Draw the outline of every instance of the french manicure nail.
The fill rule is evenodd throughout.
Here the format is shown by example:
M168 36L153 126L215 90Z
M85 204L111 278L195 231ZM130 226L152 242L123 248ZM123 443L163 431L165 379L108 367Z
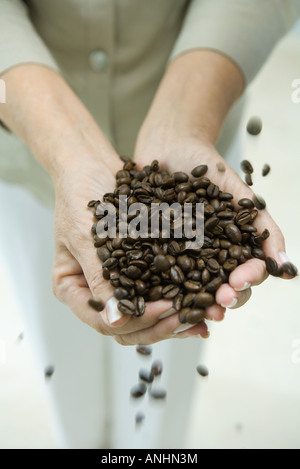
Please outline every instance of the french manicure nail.
M170 308L170 309L161 314L158 319L160 320L161 319L166 318L170 316L175 313L176 313L176 312L175 308Z
M251 283L247 282L245 282L243 286L244 287L242 287L239 289L235 288L236 291L243 291L251 287Z
M110 324L112 324L122 318L123 314L119 311L118 306L118 302L116 298L114 297L113 297L106 302L106 308L108 319Z
M226 308L233 308L237 303L238 299L236 298L235 297L229 305L222 304L220 305Z
M176 328L173 332L175 334L182 332L195 326L195 324L184 323L186 324L182 324Z

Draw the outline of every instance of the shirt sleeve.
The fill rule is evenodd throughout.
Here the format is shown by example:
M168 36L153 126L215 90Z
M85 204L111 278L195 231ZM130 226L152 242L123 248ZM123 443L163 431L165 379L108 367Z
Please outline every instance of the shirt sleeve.
M251 82L267 59L272 50L279 40L289 31L300 16L300 0L192 0L187 11L182 28L171 54L170 61L185 52L196 49L208 49L217 51L231 58L240 68L247 84Z
M59 72L59 68L54 59L35 29L29 17L26 5L20 0L0 0L0 74L13 67L22 63L38 63L49 67Z

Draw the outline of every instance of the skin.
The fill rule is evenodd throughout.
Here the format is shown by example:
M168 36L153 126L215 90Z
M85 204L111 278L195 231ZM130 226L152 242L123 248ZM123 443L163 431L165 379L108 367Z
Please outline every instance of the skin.
M123 165L115 151L84 106L58 73L40 65L23 64L9 70L1 76L6 82L7 104L0 106L0 120L27 144L40 164L47 170L54 184L56 200L55 213L55 254L52 277L53 292L60 301L68 306L79 319L102 334L111 336L121 345L150 344L173 337L184 338L192 335L208 337L207 325L203 323L177 335L173 332L180 324L177 313L159 320L161 314L169 310L172 305L170 301L161 300L147 304L145 313L140 319L124 316L114 324L109 323L106 309L99 313L88 306L87 302L91 297L106 301L114 295L110 284L103 280L98 258L91 237L92 213L87 207L87 202L113 190L115 181L115 174ZM224 119L232 105L244 90L243 76L239 68L227 58L215 52L202 50L197 50L178 57L169 66L138 135L134 157L138 165L142 166L156 159L171 171L183 170L187 172L202 162L209 164L208 176L225 191L231 192L234 186L236 199L251 197L252 192L217 152L214 146ZM207 319L223 320L225 308L237 297L236 308L245 303L251 295L251 287L239 292L247 281L252 286L260 284L267 276L264 263L257 259L251 259L234 271L229 278L229 284L220 286L216 296L216 304L207 309ZM284 239L280 230L267 212L263 209L256 222L259 232L266 228L273 234L264 243L265 252L279 261L278 252L285 251ZM226 167L225 173L218 172L215 165L221 161Z

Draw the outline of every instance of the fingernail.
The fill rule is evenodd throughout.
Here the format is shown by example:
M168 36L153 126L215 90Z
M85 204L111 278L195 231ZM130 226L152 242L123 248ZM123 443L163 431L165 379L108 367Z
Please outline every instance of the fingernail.
M182 324L176 328L173 332L175 334L182 332L195 326L195 324L184 323L186 324Z
M279 255L280 259L282 262L283 263L291 262L291 261L285 252L279 252Z
M227 305L223 304L220 305L224 307L227 308L233 308L237 303L238 299L236 298L234 298L231 303Z
M243 291L251 287L251 283L247 282L245 282L243 286L244 287L242 287L239 289L235 288L236 291Z
M161 314L158 319L161 319L166 318L172 315L172 314L176 313L176 312L175 308L170 308L170 309Z
M112 324L122 318L123 315L122 314L118 309L118 300L114 297L113 297L106 302L106 308L108 319L110 324Z

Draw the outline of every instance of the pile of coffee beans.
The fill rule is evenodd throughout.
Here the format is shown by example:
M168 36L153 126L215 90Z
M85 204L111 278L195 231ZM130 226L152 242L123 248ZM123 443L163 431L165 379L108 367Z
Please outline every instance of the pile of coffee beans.
M128 206L136 202L143 202L147 208L149 221L151 217L151 203L191 203L194 207L196 203L204 203L204 243L201 248L191 249L187 247L188 237L174 238L174 228L178 221L175 217L171 222L170 237L166 237L161 228L158 237L151 237L150 232L138 237L118 237L118 226L123 220L117 219L117 235L112 238L108 236L101 238L97 235L97 223L104 215L97 215L97 208L101 200L91 200L87 205L94 210L95 222L92 227L95 248L102 263L103 277L109 281L114 288L114 295L118 302L118 308L122 313L137 317L143 315L145 310L145 302L163 299L171 299L182 323L197 324L204 320L205 308L215 303L215 292L223 283L227 283L230 273L239 265L251 258L266 259L261 244L270 235L267 229L258 234L253 222L264 204L259 204L256 199L244 198L233 204L233 194L223 191L206 176L208 166L204 164L198 166L188 174L182 171L171 173L165 169L161 170L157 160L140 170L136 169L134 161L124 160L123 169L116 173L116 186L114 192L104 194L102 202L112 202L118 214L119 195L126 195ZM251 175L253 168L249 162L243 161L243 167L246 173ZM190 221L191 226L195 226L195 212Z

